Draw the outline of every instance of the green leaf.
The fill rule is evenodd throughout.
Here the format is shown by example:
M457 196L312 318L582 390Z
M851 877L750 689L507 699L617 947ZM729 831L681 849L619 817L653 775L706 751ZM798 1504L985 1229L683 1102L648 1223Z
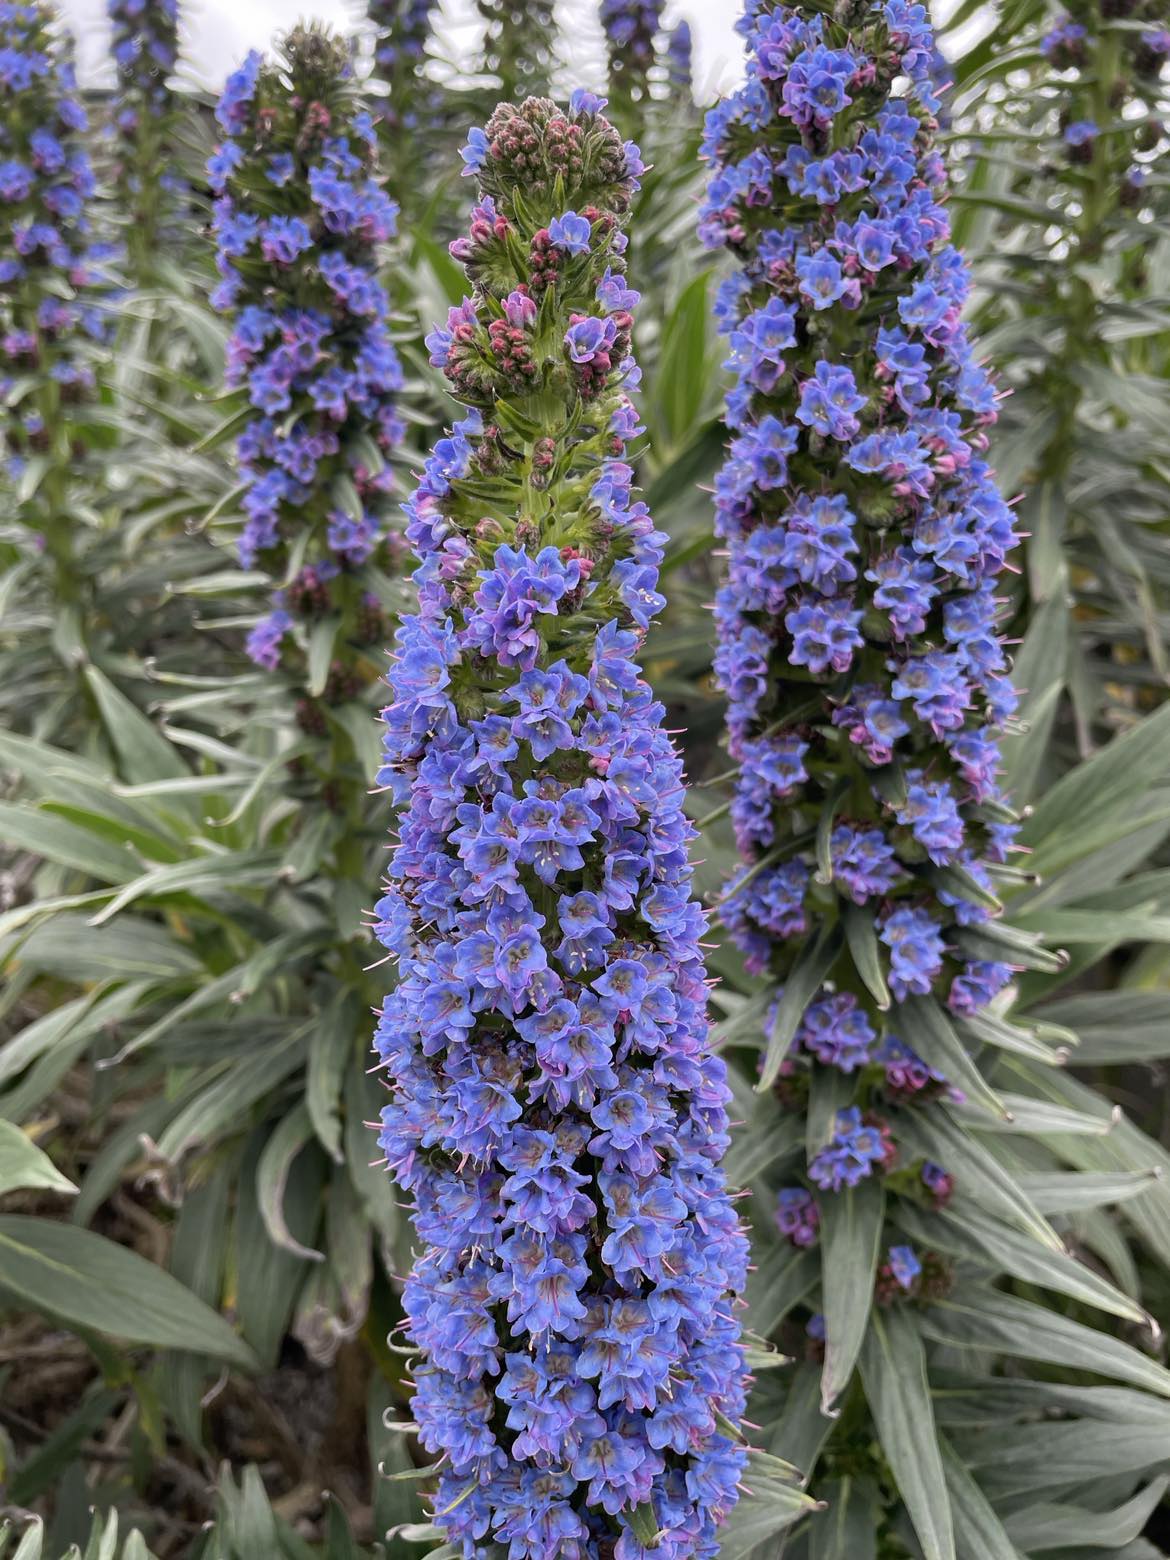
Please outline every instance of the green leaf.
M195 895L222 892L225 884L234 887L265 885L273 879L280 862L280 854L263 848L194 856L187 860L155 867L124 885L90 921L91 926L101 926L120 913L128 905L142 898L161 898L183 894Z
M141 869L140 862L130 851L85 827L68 821L42 809L0 801L0 840L17 850L31 853L107 883L122 883L137 875Z
M341 623L340 617L334 613L315 621L309 635L308 660L308 692L315 697L320 697L324 690L329 674L334 649Z
M1104 823L1116 821L1120 828L1131 820L1135 828L1139 822L1134 802L1148 797L1164 780L1170 768L1170 704L1150 716L1062 777L1038 802L1022 833L1023 841L1033 849L1030 868L1046 876L1086 855L1086 839L1099 839Z
M945 1344L987 1350L1083 1370L1138 1385L1165 1397L1170 1397L1170 1372L1137 1350L1107 1334L1074 1321L1051 1308L970 1285L960 1294L936 1302L923 1313L922 1329L930 1337Z
M751 1453L743 1477L743 1483L752 1493L742 1495L719 1530L719 1560L745 1560L759 1544L775 1540L777 1535L809 1513L823 1509L820 1503L785 1477L771 1471L772 1461L765 1454Z
M993 1120L967 1112L962 1105L948 1105L947 1110L958 1122L985 1131L1005 1132L1036 1136L1055 1135L1108 1136L1114 1129L1120 1117L1119 1108L1115 1107L1105 1114L1095 1115L1029 1096L1003 1091L1000 1096L1009 1113L1007 1120ZM1105 1101L1093 1100L1105 1108ZM1053 1072L1052 1077L1064 1076Z
M1037 780L1043 764L1064 685L1068 648L1069 610L1065 585L1060 577L1067 571L1062 557L1059 569L1046 571L1045 592L1051 583L1056 587L1047 600L1034 593L1033 599L1041 603L1034 612L1012 671L1017 687L1028 690L1022 695L1017 718L1023 734L1009 736L1002 743L1005 792L1021 804L1034 796ZM1039 520L1034 519L1031 528L1035 538L1037 526L1051 516L1052 489L1046 484L1048 503ZM1032 564L1033 549L1028 547L1028 562Z
M844 925L849 951L858 974L880 1011L889 1010L891 999L884 973L873 917L860 906L849 904L845 908Z
M1054 1251L1063 1252L1065 1246L1059 1235L1031 1203L1014 1178L970 1132L962 1130L949 1115L947 1109L918 1115L913 1124L914 1133L928 1146L928 1157L947 1166L966 1196L988 1211L1002 1216Z
M792 1116L776 1111L774 1099L754 1099L755 1109L750 1123L733 1133L731 1146L723 1163L728 1183L739 1187L747 1184L800 1144L799 1122Z
M929 1246L932 1242L961 1257L985 1257L997 1271L1060 1293L1140 1325L1148 1325L1149 1318L1143 1308L1086 1265L1063 1253L1053 1252L1012 1227L1004 1224L956 1199L954 1210L927 1215L909 1206L899 1209L899 1222L909 1235Z
M1059 1490L1076 1493L1098 1479L1127 1479L1127 1489L1144 1470L1156 1469L1161 1473L1170 1454L1170 1444L1165 1425L1151 1425L1141 1413L1131 1411L1128 1418L1105 1422L1088 1418L1025 1424L988 1424L973 1433L957 1433L956 1449L970 1466L976 1469L981 1482L999 1500L1018 1504L1017 1496L1034 1500L1042 1490Z
M1001 1099L991 1088L959 1039L948 1017L932 998L910 996L899 1006L898 1024L906 1043L928 1064L964 1093L970 1101L1003 1120L1009 1114Z
M1077 1033L1080 1043L1076 1052L1078 1062L1111 1064L1162 1059L1170 1055L1170 994L1158 991L1109 990L1080 992L1046 1003L1033 1015L1065 1025Z
M247 1370L256 1367L253 1352L222 1318L167 1273L131 1251L87 1230L30 1216L0 1215L0 1272L4 1288L28 1307L59 1317L69 1325L108 1334L130 1342L198 1351Z
M41 1149L13 1122L0 1118L0 1197L16 1189L33 1189L75 1194L78 1188L56 1169L48 1155Z
M246 1017L237 1015L235 1022L241 1031L240 1060L234 1060L173 1119L160 1138L157 1148L161 1158L171 1164L178 1164L185 1155L204 1143L212 1141L231 1124L235 1123L260 1099L269 1093L302 1062L312 1021L291 1029L286 1039L279 1044L248 1050L243 1041L248 1027Z
M289 1230L284 1214L284 1196L292 1163L312 1137L312 1128L307 1107L299 1102L283 1119L269 1138L261 1153L257 1171L257 1200L268 1235L276 1245L298 1256L317 1262L324 1261L324 1253L299 1242Z
M945 1438L939 1436L944 1475L951 1504L958 1560L1023 1560L989 1501Z
M175 1278L214 1310L218 1308L221 1298L230 1219L229 1208L238 1162L224 1165L186 1191L175 1222L171 1245L170 1270ZM157 1380L159 1395L166 1409L191 1447L202 1449L203 1400L207 1373L207 1360L187 1351L174 1351L158 1363Z
M836 923L826 922L816 940L804 947L786 981L771 1029L759 1079L756 1085L757 1092L767 1092L775 1082L807 1006L813 999L836 959L842 944L841 928Z
M374 1077L369 1075L364 1054L359 1056L351 1063L345 1086L344 1148L350 1177L369 1221L385 1240L391 1240L402 1222L397 1197L384 1163L384 1152L379 1146L376 1131L366 1123L377 1122L385 1094Z
M50 466L48 458L42 455L33 455L25 461L16 485L15 498L17 506L22 507L35 496L44 478L48 473Z
M821 1201L821 1236L826 1343L821 1385L821 1411L829 1415L852 1378L870 1317L884 1219L884 1193L876 1178L872 1177Z
M1006 1526L1013 1540L1029 1554L1069 1546L1099 1546L1103 1549L1115 1550L1141 1536L1150 1517L1159 1504L1170 1480L1163 1477L1153 1481L1137 1494L1120 1506L1103 1513L1069 1505L1037 1504L1012 1513L1006 1520Z
M94 929L82 915L61 914L34 928L20 946L19 963L25 967L56 974L73 981L124 979L167 980L199 971L199 961L166 927L144 918L124 916L115 924Z
M341 1100L346 1067L353 1048L353 1020L348 1004L343 995L327 1009L312 1032L309 1047L305 1100L312 1126L322 1146L336 1163L345 1162L341 1144Z
M1018 1177L1018 1184L1039 1210L1046 1214L1065 1214L1122 1203L1149 1189L1152 1182L1161 1178L1161 1167L1155 1166L1147 1171L1124 1171L1093 1173L1038 1172L1022 1174Z
M808 1560L875 1560L877 1535L882 1522L882 1509L877 1484L871 1479L847 1476L821 1484L819 1491L827 1509L808 1529Z
M710 317L708 293L711 284L710 271L702 270L690 280L679 296L664 328L662 358L653 384L662 412L664 443L676 448L693 435L709 395L712 377L708 372Z
M189 770L162 733L95 665L85 667L85 676L96 701L111 743L118 757L123 779L133 783L188 776Z
M819 1279L819 1261L811 1250L798 1251L785 1241L766 1254L749 1275L746 1293L748 1303L747 1324L762 1337L769 1337L788 1313L811 1293Z
M922 1548L925 1560L957 1560L949 1495L943 1470L926 1371L925 1351L914 1317L903 1307L876 1311L859 1360L863 1386L877 1429L881 1447Z
M19 1033L0 1052L0 1075L6 1080L23 1071L23 1078L3 1096L2 1113L15 1121L25 1119L51 1094L59 1082L105 1027L115 1026L137 1007L145 988L137 983L109 990L101 986L77 1002L65 1004Z
M274 1245L268 1238L256 1197L256 1167L267 1133L259 1129L247 1145L241 1167L235 1224L233 1262L236 1275L236 1303L242 1331L267 1369L273 1368L309 1263ZM321 1156L300 1155L292 1166L284 1202L286 1222L296 1239L307 1246L315 1238L320 1219L321 1191L325 1162Z

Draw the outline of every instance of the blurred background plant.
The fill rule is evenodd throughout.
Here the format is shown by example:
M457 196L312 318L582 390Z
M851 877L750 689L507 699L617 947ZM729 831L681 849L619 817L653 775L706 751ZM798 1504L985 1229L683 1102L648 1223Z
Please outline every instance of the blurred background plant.
M388 551L361 566L361 595L376 595L386 637L361 647L337 620L358 603L301 617L276 670L249 661L247 637L321 547L323 515L365 510L333 469L289 546L240 563L249 484L232 451L258 410L223 380L231 323L212 308L214 99L170 67L171 7L117 0L118 92L86 95L96 129L83 131L67 66L66 42L41 6L6 6L0 251L9 461L0 549L0 842L0 1196L0 1464L9 1553L136 1557L425 1555L425 1509L411 1472L417 1453L382 1422L404 1399L405 1360L388 1345L410 1247L370 1132L381 1090L366 1071L372 1006L390 981L359 921L381 875L386 809L361 781L375 772L378 656L410 594ZM1010 1176L1091 1272L1155 1314L1170 1315L1170 1133L1162 1078L1170 1041L1166 664L1168 261L1165 74L1157 0L1070 7L1023 0L993 10L969 0L942 20L955 229L974 270L972 323L1005 388L992 454L1006 496L1024 490L1025 569L1010 586L1024 721L1005 750L1035 877L1010 886L1012 923L1071 952L1066 968L1025 973L1015 1013L1022 1036L986 1070L1029 1133L985 1133L983 1174ZM645 437L638 481L667 543L664 614L645 651L688 762L701 884L713 903L734 863L710 606L720 576L710 491L725 453L723 357L711 310L717 263L696 238L700 128L677 13L606 3L593 25L632 29L609 63L614 110L650 165L630 226ZM1040 1384L1018 1381L1017 1337L978 1338L951 1312L929 1341L935 1419L972 1476L950 1490L965 1512L959 1557L1151 1560L1170 1545L1157 1504L1170 1455L1170 1413L1102 1376L1066 1330L1101 1315L1016 1277L998 1286L1057 1336ZM423 337L464 294L446 247L469 204L456 149L497 99L560 86L565 52L552 7L482 0L475 56L451 62L429 6L371 6L355 71L329 112L379 115L380 165L403 216L375 261L402 376L392 457L366 447L366 470L394 473L377 511L388 527L445 415ZM770 1098L751 1095L764 990L728 944L712 947L713 1009L744 1107L730 1168L761 1208L749 1327L776 1336L807 1295L808 1265L771 1223L786 1129ZM787 1486L756 1483L723 1547L724 1560L890 1560L930 1553L906 1527L898 1474L882 1473L877 1527L871 1451L818 1488L832 1515L807 1516ZM817 1414L818 1364L764 1372L754 1408L761 1441L807 1470L832 1423ZM323 710L325 736L298 725L298 698L320 703L339 641L364 663L359 688ZM299 182L257 189L256 217L315 222ZM20 254L47 190L68 185L81 197L52 215L61 243ZM37 166L40 131L66 146L67 175ZM1010 1548L980 1525L988 1499L1006 1521ZM325 796L333 765L343 779L345 828ZM1119 1318L1106 1344L1149 1344ZM52 60L29 77L13 54ZM106 241L83 275L72 259ZM267 276L253 247L248 286Z

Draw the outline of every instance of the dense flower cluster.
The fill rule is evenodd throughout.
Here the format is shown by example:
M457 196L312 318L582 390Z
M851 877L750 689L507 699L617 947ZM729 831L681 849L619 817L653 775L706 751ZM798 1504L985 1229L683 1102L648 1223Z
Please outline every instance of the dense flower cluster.
M174 105L169 80L177 67L179 51L179 0L107 0L118 86L113 106L113 132L117 139L115 170L122 206L130 218L129 245L134 252L147 257L158 242L160 233L185 191L184 180L169 168L173 155L170 134Z
M1013 823L998 784L998 735L1014 709L995 585L1017 538L984 456L996 403L959 317L968 287L964 262L949 242L944 167L935 148L935 45L924 8L901 0L852 0L830 17L754 0L741 27L748 44L747 85L708 115L704 154L713 166L700 231L710 247L727 246L743 266L722 285L717 308L736 382L727 402L731 453L717 480L717 529L729 549L729 575L717 598L717 675L727 696L731 753L740 767L730 810L745 867L726 893L722 915L755 973L771 973L782 986L818 952L820 985L790 1033L777 1038L777 1008L768 1020L764 1084L780 1079L782 1099L800 1103L799 1075L821 1066L852 1076L854 1093L810 1151L808 1178L819 1194L833 1194L872 1175L919 1176L936 1203L951 1191L945 1169L902 1164L887 1112L947 1093L948 1082L917 1056L900 1031L899 1008L908 1001L940 1004L958 1022L984 1009L1012 980L1011 941L996 923L991 873L1012 845ZM786 1192L779 1217L799 1244L817 1224ZM900 1285L910 1264L890 1268Z
M390 131L415 130L420 126L422 102L428 93L421 76L421 67L426 57L426 44L430 34L435 0L369 0L368 13L375 30L375 63L377 74L388 83L390 91L382 121Z
M59 415L60 405L85 398L95 387L90 345L104 336L108 319L101 308L99 252L92 243L88 209L95 185L83 139L87 123L71 66L62 58L53 36L51 13L42 4L0 3L0 262L0 367L6 395L23 386L17 400L10 400L5 438L16 465L33 453L46 453L63 437L62 461L69 458L66 419Z
M600 14L608 51L610 91L616 105L626 113L635 105L647 102L650 94L650 73L656 62L656 40L660 29L663 0L601 0Z
M399 984L382 1011L376 1039L391 1091L380 1138L396 1181L411 1194L422 1251L404 1291L408 1335L420 1350L413 1411L424 1447L444 1454L435 1518L468 1557L504 1547L517 1560L714 1557L716 1524L734 1501L744 1454L731 1427L743 1410L747 1378L733 1308L745 1278L747 1250L719 1164L728 1139L726 1066L708 1050L700 910L692 899L682 769L635 657L653 613L664 538L632 491L625 442L638 433L630 334L636 296L624 279L622 225L641 166L585 92L564 111L541 99L500 106L464 152L480 188L467 237L453 244L475 287L427 345L469 412L435 447L407 509L421 609L400 626L386 719L384 783L403 812L376 931L398 962Z
M321 634L332 639L329 676L321 691L327 705L351 698L374 673L363 648L383 643L387 626L363 575L372 567L386 568L394 556L388 528L389 454L402 438L402 423L394 402L403 377L387 323L388 301L377 271L380 246L395 233L396 209L377 180L373 120L351 100L351 70L345 45L316 30L297 28L286 38L281 59L267 66L255 52L228 80L216 114L225 137L207 166L216 198L214 224L220 280L212 301L235 319L227 356L227 383L242 388L254 413L237 442L247 520L239 545L241 561L287 581L249 638L249 653L258 664L274 670L280 665L303 682L309 649ZM301 704L301 723L309 731L320 731L325 717L312 698Z

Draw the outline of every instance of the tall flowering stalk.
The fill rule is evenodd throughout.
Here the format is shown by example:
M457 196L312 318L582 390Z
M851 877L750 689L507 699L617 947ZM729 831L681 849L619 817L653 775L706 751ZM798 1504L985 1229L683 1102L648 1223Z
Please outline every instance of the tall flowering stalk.
M907 1200L938 1210L952 1197L953 1177L896 1126L912 1106L962 1098L950 1069L963 1054L950 1022L976 1039L980 1015L1009 985L1025 939L999 926L992 883L1012 844L1013 824L997 783L998 736L1015 705L999 633L996 583L1017 537L984 457L995 398L960 321L968 274L948 237L944 167L930 140L935 129L930 26L921 7L855 0L832 20L809 9L754 4L741 28L748 41L748 84L709 113L704 151L713 168L700 230L710 247L727 246L743 267L722 285L717 309L737 381L726 408L733 441L717 485L717 530L729 549L729 575L717 598L717 675L728 698L729 748L739 768L730 810L745 866L727 889L721 913L754 974L770 974L779 989L767 1021L761 1088L776 1086L786 1107L811 1111L806 1175L780 1194L779 1229L798 1248L816 1243L826 1199L879 1177ZM889 1240L876 1280L880 1298L936 1296L946 1279L937 1262ZM839 1352L822 1385L827 1407L845 1387L854 1362Z
M402 811L377 933L396 958L400 983L385 1003L376 1037L391 1094L380 1137L396 1181L411 1194L422 1251L405 1286L406 1331L420 1352L413 1411L424 1447L443 1454L435 1518L468 1557L496 1550L532 1557L714 1556L714 1526L733 1503L744 1453L734 1438L747 1383L733 1307L743 1284L747 1249L718 1165L727 1141L725 1065L708 1051L700 912L692 897L681 766L635 657L656 610L663 537L633 493L624 447L640 430L627 390L637 384L623 228L642 164L601 114L601 100L579 91L566 113L545 99L500 106L464 152L481 190L468 235L451 247L473 281L473 293L427 341L467 414L435 448L408 510L421 608L400 627L386 720L384 782Z
M431 32L435 0L369 0L368 13L375 30L375 71L390 86L387 107L379 122L391 133L418 130L424 116L421 112L429 93L420 70L426 56L426 44Z
M388 301L377 272L382 247L395 233L396 208L378 182L374 122L357 106L347 46L317 28L296 28L268 64L255 52L228 80L216 114L225 139L210 160L219 283L212 302L234 319L227 360L227 383L241 388L252 413L237 442L246 522L238 548L245 568L259 567L278 583L270 610L248 635L248 653L259 666L282 673L297 697L297 721L311 737L329 734L331 711L360 694L376 675L374 657L389 632L374 587L376 576L394 564L394 541L388 527L389 457L404 431L395 403L403 378L387 325Z
M496 79L501 97L510 100L548 90L555 53L556 23L554 0L477 0L477 8L485 24L483 45L484 69Z
M69 411L94 394L93 344L105 335L107 318L101 307L100 281L88 212L95 185L83 139L87 124L72 68L62 56L51 9L33 1L0 5L0 347L9 412L5 432L9 453L8 474L21 493L16 511L53 563L56 596L65 615L76 614L82 585L75 552L77 526L66 499L70 471L80 451ZM79 616L73 631L83 633Z
M660 30L663 0L601 0L600 13L606 41L609 67L609 89L616 117L623 126L630 126L643 114L650 98L650 74L656 63L656 41Z
M729 246L744 265L721 289L718 311L738 380L727 405L734 440L717 488L717 526L729 549L729 578L719 594L717 673L729 700L729 743L740 769L731 810L739 846L750 865L730 887L723 913L755 972L835 978L803 1017L790 995L769 1046L764 1082L772 1084L801 1026L797 1055L808 1064L811 1014L872 1057L897 1029L906 998L934 999L955 1016L975 1015L1011 980L1010 936L995 925L989 868L1004 863L1014 830L997 783L998 736L1015 705L997 625L996 581L1018 539L983 456L995 400L959 317L968 286L964 262L948 241L944 167L930 143L935 102L930 80L930 29L921 8L856 2L845 24L763 6L748 27L749 85L708 115L706 154L715 165L701 228L707 244ZM890 94L899 70L912 82L912 94Z
M120 205L127 220L127 246L137 259L139 271L150 264L185 187L181 178L169 169L175 152L172 139L175 105L169 81L177 66L179 53L179 0L106 0L112 31L111 47L119 82L113 109L113 131L117 140L116 173Z
M807 1304L807 1353L819 1366L821 1408L842 1413L825 1455L830 1472L873 1479L858 1531L872 1534L900 1499L930 1560L954 1560L956 1526L976 1502L987 1524L961 1553L1007 1553L1011 1547L981 1491L942 1463L927 1383L926 1337L1045 1360L1047 1330L1068 1318L1001 1291L1005 1272L1141 1322L1141 1307L1070 1259L1052 1227L982 1136L1013 1119L983 1072L1000 1049L1059 1062L1040 1036L1005 1017L1016 968L1059 968L1060 960L997 918L1015 826L998 781L999 738L1014 709L996 590L1018 537L984 456L996 402L961 321L968 271L949 239L945 168L934 143L933 37L924 7L895 0L785 6L748 0L746 86L709 113L704 152L713 167L700 232L741 262L719 291L718 313L737 380L726 405L732 445L716 486L717 527L730 561L717 601L717 675L728 700L729 747L738 766L730 812L745 865L725 891L721 914L753 973L773 984L759 1088L776 1091L790 1126L763 1112L784 1181L775 1210L788 1311ZM1166 1393L1170 1377L1102 1332L1078 1328L1081 1362ZM963 1257L961 1294L943 1303L956 1274L949 1253ZM969 1391L987 1381L959 1352ZM1042 1138L1026 1148L1049 1164Z

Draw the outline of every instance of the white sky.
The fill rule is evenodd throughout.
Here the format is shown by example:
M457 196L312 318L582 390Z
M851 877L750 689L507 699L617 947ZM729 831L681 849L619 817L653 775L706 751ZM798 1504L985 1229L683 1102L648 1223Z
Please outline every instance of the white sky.
M183 12L186 41L184 52L193 76L204 86L218 89L227 73L251 47L266 48L272 36L308 16L350 30L366 15L362 0L204 0L185 0ZM684 15L690 21L695 39L696 81L701 99L709 99L738 78L743 47L732 26L741 9L736 0L668 0L664 20L668 27ZM560 0L561 48L567 62L566 84L602 87L605 79L597 0ZM58 0L58 7L77 39L79 69L86 84L108 81L108 28L105 17L105 0ZM466 70L473 63L479 31L473 0L441 0L438 40L441 57Z

